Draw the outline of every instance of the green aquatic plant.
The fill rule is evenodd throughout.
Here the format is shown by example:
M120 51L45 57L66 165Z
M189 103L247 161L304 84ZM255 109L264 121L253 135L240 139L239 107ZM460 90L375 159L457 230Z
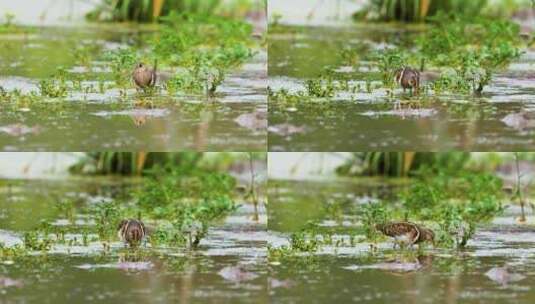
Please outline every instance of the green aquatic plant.
M215 16L184 14L173 14L163 19L163 24L161 32L154 41L154 53L165 62L175 66L182 66L181 70L167 82L167 87L173 93L179 91L187 93L205 93L212 96L222 83L229 72L242 64L254 55L250 47L254 42L251 37L252 29L250 25L244 22Z
M267 88L268 94L268 98L270 102L275 102L287 104L294 104L311 101L313 98L304 91L298 91L294 93L291 92L286 89L274 90L269 87Z
M447 246L455 245L459 247L464 247L475 232L477 225L487 222L503 212L504 208L501 202L502 196L502 181L494 175L477 172L461 171L456 174L440 172L430 174L424 173L405 191L399 194L407 217L423 220L436 221L440 227L438 234L438 243Z
M234 211L239 207L232 198L235 186L235 180L227 174L200 168L186 163L181 166L167 167L156 167L151 170L143 187L135 194L137 206L152 217L169 221L173 227L168 231L164 231L163 227L159 229L159 234L155 236L154 243L160 243L169 242L175 244L187 243L191 247L196 247L205 236L210 226L217 220Z
M519 47L521 43L519 33L519 26L513 22L502 20L491 20L483 18L463 18L454 16L440 15L433 19L434 26L417 40L418 49L422 57L430 64L435 67L446 68L446 73L443 72L439 80L434 84L434 88L439 91L452 91L465 93L470 90L480 94L490 82L494 74L501 69L505 68L511 61L519 57L521 53Z
M152 247L156 247L164 245L169 246L182 246L186 244L188 240L185 234L181 229L177 229L174 225L168 223L164 224L160 224L149 236L149 242L151 243Z
M305 229L300 231L292 233L289 238L291 250L302 252L314 252L318 250L320 243L316 238L316 232L313 230L307 230Z
M143 187L136 193L136 201L139 206L157 217L164 218L174 215L174 208L184 202L195 200L209 202L212 200L225 197L229 199L232 195L235 185L235 180L229 174L216 172L199 168L187 163L180 166L176 167L155 167L149 172Z
M201 241L206 235L210 226L213 222L234 211L239 207L230 198L220 198L214 200L198 202L184 203L174 206L173 214L168 216L171 221L170 223L166 222L159 225L155 232L150 235L150 241L154 246L165 245L181 246L186 244L191 248L195 248L199 245Z
M75 212L76 212L75 205L74 201L66 199L64 200L60 200L56 203L55 207L59 214L61 214L64 218L68 219L71 223L74 222Z
M198 246L200 242L206 235L211 224L216 220L234 211L239 207L234 201L227 197L223 197L212 200L207 200L191 204L185 204L180 206L176 209L175 218L172 225L185 236L187 236L189 246L194 248Z
M52 245L52 241L47 237L49 236L45 235L41 237L38 231L28 231L23 234L23 243L25 248L30 250L41 251L49 251Z
M24 247L18 244L13 246L7 246L2 242L0 242L0 261L12 260L13 259L19 257L24 256L28 254L28 250Z
M376 242L381 235L376 228L378 224L379 225L387 223L392 217L391 212L383 204L379 203L369 203L360 207L358 211L358 215L362 223L364 228L364 232L366 239L371 241Z
M465 247L475 233L478 224L487 222L496 216L502 213L504 209L500 202L492 200L484 200L482 201L471 201L466 204L462 205L443 206L440 216L437 221L440 225L440 229L438 237L438 244L445 246L455 246L461 248Z
M99 238L101 242L105 243L105 244L109 242L117 235L118 225L123 218L124 218L119 204L115 201L103 201L93 205L90 209L90 214L95 218L96 226L96 230Z
M39 86L40 94L45 97L55 98L66 97L67 95L67 87L63 84L55 82L55 80L48 79L44 79L39 82Z
M58 98L67 97L69 88L67 84L68 75L67 71L65 67L59 67L56 71L52 77L45 79L39 80L39 88L41 96L53 98Z
M105 58L109 61L111 66L113 78L118 86L123 88L128 86L131 82L131 77L134 66L138 63L140 59L137 53L134 49L130 47L122 48L110 52L106 54Z
M306 89L309 96L315 97L319 98L334 97L336 91L336 87L331 77L328 78L310 79L306 81Z
M394 73L396 70L404 68L407 64L408 60L407 55L403 50L396 48L394 49L387 49L378 53L376 59L378 63L378 67L382 76L383 85L389 89L393 89L395 85L394 77Z

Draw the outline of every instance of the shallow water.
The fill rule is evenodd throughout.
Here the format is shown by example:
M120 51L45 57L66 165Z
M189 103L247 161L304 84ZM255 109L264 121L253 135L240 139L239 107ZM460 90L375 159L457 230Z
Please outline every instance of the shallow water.
M533 303L535 295L531 290L531 283L535 276L535 265L533 261L535 240L535 225L517 225L513 219L519 215L519 208L512 206L504 214L485 227L480 227L475 236L463 251L428 248L407 254L392 249L392 242L379 243L375 251L358 235L354 235L356 242L353 246L349 244L349 237L361 227L353 214L359 204L378 199L389 199L396 188L402 186L404 182L392 184L383 181L362 179L351 182L347 181L325 182L270 181L269 202L269 244L274 247L288 245L289 232L301 230L309 221L319 222L321 228L332 233L333 245L322 246L318 252L313 254L304 254L296 258L271 260L269 265L271 285L270 294L277 303L292 303L298 300L310 303L323 303L327 301L374 303L398 302L425 303ZM343 215L324 208L329 202L342 202ZM527 223L534 223L532 215Z
M125 249L119 241L112 242L110 250L104 250L101 243L90 239L88 245L81 244L82 237L78 231L88 225L95 225L81 211L83 207L113 198L125 197L140 181L136 179L99 178L81 179L42 180L0 180L0 242L5 246L14 246L22 243L22 233L38 226L43 219L53 220L53 225L66 228L65 243L56 243L48 253L34 252L27 256L0 259L0 294L7 303L76 303L86 301L94 301L103 303L142 302L168 303L173 302L204 303L268 303L266 258L267 220L265 209L261 206L256 214L253 205L244 202L238 210L211 227L206 237L195 251L182 248L151 248L150 244L137 251ZM76 200L76 213L73 224L55 208L51 208L55 202L65 198Z
M105 61L96 60L91 63L92 69L88 70L82 61L89 54L115 49L127 44L139 45L142 38L152 35L154 27L102 26L88 25L84 27L55 28L51 27L37 29L25 34L0 34L0 86L7 91L17 90L25 94L38 91L39 80L48 78L61 66L69 70L71 76L82 80L71 83L82 86L68 95L63 101L41 97L32 102L22 101L16 104L4 104L0 112L0 151L24 151L135 150L149 149L161 151L192 150L210 151L263 150L267 143L266 135L267 121L265 114L267 110L265 86L267 53L263 50L257 50L257 55L239 69L228 76L213 99L202 96L170 96L164 92L149 97L136 91L133 87L127 90L125 97L118 89L110 88L99 89L100 80L107 85L111 77L110 68ZM242 115L253 117L244 124Z
M383 149L394 150L436 151L448 150L499 151L525 150L535 147L533 139L535 124L532 105L535 100L535 89L532 85L534 77L531 68L535 62L535 51L528 50L505 71L495 76L490 86L486 87L481 97L442 95L436 96L431 94L426 98L411 97L396 89L394 99L389 99L385 91L378 88L379 83L372 81L372 93L367 93L365 79L378 79L377 70L372 62L361 61L356 70L343 64L339 52L348 46L359 47L366 45L371 50L382 49L394 44L410 46L415 36L425 28L418 27L403 28L386 25L359 25L333 27L279 27L269 34L269 86L275 90L283 88L293 92L304 89L304 80L317 78L327 66L342 73L351 72L356 76L352 85L360 85L362 90L355 93L343 92L328 100L322 99L294 104L270 101L269 132L270 151L359 151Z

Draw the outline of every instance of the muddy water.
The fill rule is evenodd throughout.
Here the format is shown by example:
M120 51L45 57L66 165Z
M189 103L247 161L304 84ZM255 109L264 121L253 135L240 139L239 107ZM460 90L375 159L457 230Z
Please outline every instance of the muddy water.
M0 180L0 242L5 246L15 246L21 243L22 233L38 226L42 219L51 220L55 225L65 227L66 244L55 244L47 254L34 252L27 256L0 259L0 292L5 303L77 303L87 301L103 303L142 302L167 303L239 303L243 302L268 303L266 258L267 220L265 208L259 208L256 221L254 207L246 202L235 212L214 225L202 241L198 250L193 251L181 248L151 248L149 244L138 251L127 250L119 241L112 242L110 250L104 250L101 243L93 240L90 234L88 244L81 244L82 236L77 231L88 225L95 225L82 213L83 207L113 198L125 197L140 180L96 179L70 180ZM77 213L73 224L51 206L60 199L67 197L76 200Z
M288 244L289 232L301 230L309 221L320 222L320 229L331 232L334 241L341 240L338 245L322 246L318 253L304 254L298 258L274 260L270 261L270 294L277 303L293 303L299 299L308 303L341 302L380 303L398 302L425 303L532 303L535 299L531 284L535 276L535 229L533 225L516 225L515 220L519 213L519 208L510 205L505 214L487 226L479 228L474 238L463 251L427 248L423 250L403 254L392 249L392 242L378 243L378 250L372 252L368 243L363 241L358 232L361 227L354 215L358 205L379 199L389 199L397 187L402 187L403 183L390 184L375 180L360 180L355 182L298 182L270 181L269 214L270 245L276 247ZM324 207L326 202L343 202L343 215L328 211ZM349 245L350 234L358 241L353 246ZM532 215L527 222L532 224L535 219Z
M269 138L271 151L359 151L380 149L430 151L455 149L459 150L486 151L529 149L535 147L533 136L535 128L532 103L535 99L535 90L532 84L534 75L530 70L535 60L535 53L530 49L506 70L495 76L490 86L486 88L482 97L455 95L432 95L420 98L413 98L396 89L394 99L387 98L385 90L378 88L380 79L375 63L361 60L357 68L345 66L339 54L342 49L349 46L357 47L368 46L368 51L363 50L360 55L396 44L410 46L415 37L423 28L397 28L385 25L349 25L344 27L279 27L271 32L269 38L269 86L275 90L283 88L291 91L303 90L305 80L318 77L327 66L341 73L351 73L354 85L360 85L362 90L356 93L342 92L330 99L318 99L312 102L292 103L270 102L270 121ZM373 88L371 94L366 91L366 80L370 80Z
M113 149L130 150L150 149L159 151L194 150L211 151L264 150L267 143L266 134L266 114L267 110L265 86L267 53L263 50L257 50L257 55L228 77L214 98L199 96L170 95L165 92L151 96L139 93L132 87L127 90L125 95L115 88L100 89L100 83L107 85L112 78L110 65L102 57L105 52L129 44L143 46L139 43L152 34L155 29L150 27L134 28L123 26L89 26L81 28L43 28L24 34L0 34L0 86L9 91L17 90L25 94L39 91L38 81L52 76L58 67L63 67L69 72L68 85L80 85L63 100L40 97L33 101L22 100L15 104L3 104L0 110L0 151L54 151L107 150ZM92 60L89 69L83 61L88 59Z

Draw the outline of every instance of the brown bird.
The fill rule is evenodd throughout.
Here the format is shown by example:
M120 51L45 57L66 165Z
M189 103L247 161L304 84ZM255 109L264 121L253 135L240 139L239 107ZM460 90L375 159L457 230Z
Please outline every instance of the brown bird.
M395 81L403 88L404 92L409 89L412 96L413 90L418 96L420 87L420 73L418 70L406 67L402 69L398 69L395 73Z
M384 234L395 239L395 243L394 247L397 245L403 246L408 245L412 247L412 245L428 241L434 242L434 232L428 228L422 227L410 222L391 222L393 223L381 224L376 225L376 229L380 231Z
M132 76L134 82L138 88L145 90L148 88L152 88L156 84L157 78L157 62L155 59L154 67L150 68L143 63L138 63L133 71Z
M420 231L420 235L416 241L415 243L418 244L424 242L431 242L433 245L434 243L435 234L431 229L417 225L417 226Z
M135 247L139 245L146 235L146 229L144 224L142 221L134 219L128 219L126 220L122 220L118 227L118 236L125 244L129 244L131 247Z

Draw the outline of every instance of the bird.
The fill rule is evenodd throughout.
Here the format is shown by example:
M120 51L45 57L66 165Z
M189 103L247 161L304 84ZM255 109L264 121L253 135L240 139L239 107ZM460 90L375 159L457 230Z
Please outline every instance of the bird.
M121 240L126 244L128 244L132 247L137 247L146 236L146 229L144 224L141 220L131 219L126 219L121 221L118 227L118 235Z
M396 242L394 246L397 244L401 246L408 245L411 247L415 244L426 242L430 242L434 243L434 232L430 229L420 226L414 223L408 222L392 222L385 224L378 224L374 227L380 231L384 234L395 239Z
M403 88L404 92L409 89L412 95L414 91L418 96L420 87L420 72L417 70L409 67L405 67L401 69L398 69L395 73L395 81Z
M431 242L433 245L435 236L434 232L430 229L422 226L417 225L420 231L420 234L418 238L415 242L415 244L417 244L425 242Z
M144 90L151 88L156 84L157 78L157 60L155 60L153 69L141 62L137 64L132 74L133 80L137 87Z

